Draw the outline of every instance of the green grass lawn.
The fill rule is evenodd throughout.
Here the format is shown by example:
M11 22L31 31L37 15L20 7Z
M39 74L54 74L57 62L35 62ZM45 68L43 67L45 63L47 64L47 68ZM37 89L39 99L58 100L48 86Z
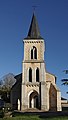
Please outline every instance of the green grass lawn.
M63 112L63 114L64 116L59 116L60 114L47 114L47 113L44 113L44 114L39 114L39 115L38 114L37 115L36 114L34 115L34 114L31 114L32 113L28 114L28 113L24 113L23 115L22 113L19 112L15 112L14 111L13 112L11 111L11 112L6 112L5 113L3 111L0 111L0 120L68 120L68 116L65 116L65 113ZM7 117L7 115L9 115L9 116L12 115L13 117ZM59 115L55 117L55 115ZM9 113L9 114L6 114L6 113ZM68 113L67 111L66 113ZM68 115L68 114L66 114L66 115ZM2 117L2 118L1 118Z
M11 118L0 118L0 120L68 120L68 116L64 116L56 117L46 118L45 116L35 115L24 115L20 116L16 116Z

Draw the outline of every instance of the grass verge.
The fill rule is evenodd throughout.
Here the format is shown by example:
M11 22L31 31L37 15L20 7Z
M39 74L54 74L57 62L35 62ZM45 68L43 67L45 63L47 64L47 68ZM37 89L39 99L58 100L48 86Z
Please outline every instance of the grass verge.
M10 118L0 118L0 120L68 120L68 116L63 116L51 117L52 118L43 116L37 115L20 115L22 116L17 116Z

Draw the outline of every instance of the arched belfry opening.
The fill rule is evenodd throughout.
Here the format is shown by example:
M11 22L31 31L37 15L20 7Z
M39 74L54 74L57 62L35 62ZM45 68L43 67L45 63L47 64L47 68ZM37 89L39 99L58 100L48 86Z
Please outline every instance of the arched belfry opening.
M31 59L37 59L37 49L34 45L31 50Z
M36 82L39 82L39 68L37 68L36 71Z
M31 49L31 59L33 59L33 49Z
M37 59L37 49L38 48L34 47L34 59Z
M37 108L38 110L39 106L39 102L38 95L37 91L33 91L29 96L29 108Z
M33 69L29 68L29 82L32 82L32 70Z

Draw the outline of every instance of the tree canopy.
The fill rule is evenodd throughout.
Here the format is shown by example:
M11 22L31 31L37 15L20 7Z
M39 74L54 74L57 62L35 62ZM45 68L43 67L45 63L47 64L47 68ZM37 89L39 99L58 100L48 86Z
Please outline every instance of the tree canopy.
M16 76L11 73L8 74L7 74L1 78L0 83L0 94L2 99L7 102L10 102L10 91L13 85L15 84L16 80L14 77Z
M62 85L68 85L68 78L65 78L60 81L62 81ZM68 70L66 70L62 71L66 74L68 74ZM68 94L68 90L66 93Z

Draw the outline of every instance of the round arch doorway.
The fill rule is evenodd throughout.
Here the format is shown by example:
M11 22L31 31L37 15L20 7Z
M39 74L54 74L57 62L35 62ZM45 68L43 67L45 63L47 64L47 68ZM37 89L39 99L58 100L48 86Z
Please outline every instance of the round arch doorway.
M30 94L29 99L29 107L32 108L37 108L38 110L39 106L38 93L35 91L34 91Z

